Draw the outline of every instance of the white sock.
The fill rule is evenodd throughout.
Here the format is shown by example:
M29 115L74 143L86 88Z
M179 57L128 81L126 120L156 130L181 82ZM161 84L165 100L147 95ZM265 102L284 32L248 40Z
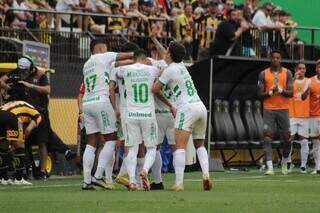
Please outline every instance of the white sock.
M143 168L143 166L145 162L145 158L137 158L137 164L135 172L136 172L136 176L137 184L140 184L142 187L142 180L140 176L140 173Z
M105 181L109 183L112 183L113 181L112 177L114 164L115 162L115 153L114 151L112 158L112 160L111 161L107 163L107 165L105 169Z
M162 158L160 152L161 151L156 151L156 154L154 163L152 167L152 173L154 178L154 182L157 183L157 184L162 182L161 170L162 168Z
M300 148L301 159L301 163L300 167L302 167L306 168L307 161L308 159L309 151L308 140L306 139L304 139L300 141L301 149Z
M88 184L92 183L91 182L91 173L93 166L95 158L95 152L96 148L92 146L87 144L83 155L83 170L84 182Z
M137 162L137 155L139 146L140 145L136 144L135 145L128 148L128 152L127 156L124 161L125 162L125 166L127 170L129 178L129 182L132 183L136 183L136 177L135 177Z
M103 147L99 155L97 169L94 176L96 177L94 178L101 179L103 174L107 167L108 172L112 171L113 170L109 168L113 166L113 164L112 164L115 148L115 141L107 141ZM107 180L111 178L112 181L112 174L108 173L109 174L105 174Z
M176 185L182 185L183 183L184 176L185 164L185 150L183 149L177 149L175 152L175 167Z
M314 139L313 141L312 139L313 145L313 152L315 164L315 168L316 170L320 170L320 140L316 139Z
M202 146L201 147L197 149L197 154L201 168L204 176L209 176L209 169L208 154L206 149Z
M125 165L124 159L120 168L120 170L118 176L123 176L127 174L126 163Z
M155 161L156 155L156 147L147 147L146 150L145 161L143 166L143 170L147 173L148 173L150 169L153 165Z
M266 161L267 168L271 170L273 170L273 165L272 161Z

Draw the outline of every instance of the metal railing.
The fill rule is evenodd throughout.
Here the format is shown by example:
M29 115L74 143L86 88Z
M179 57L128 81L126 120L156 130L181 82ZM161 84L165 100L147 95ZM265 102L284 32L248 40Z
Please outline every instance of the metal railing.
M320 28L312 27L297 27L293 29L284 28L280 31L262 31L258 29L251 29L243 33L237 41L239 45L232 45L228 52L236 56L254 57L261 58L268 57L270 50L276 49L281 51L284 58L294 60L304 59L313 60L317 60L320 56ZM297 38L290 42L286 42L289 37L293 33L297 33Z
M125 20L129 20L131 21L137 17L132 16L108 14L100 13L81 12L63 11L45 10L39 9L10 9L10 10L18 12L27 12L32 14L33 16L33 22L37 23L36 22L36 18L38 14L45 14L52 15L56 18L57 15L66 15L70 16L69 23L70 21L70 27L69 25L70 32L74 32L74 25L73 27L74 19L74 18L78 16L85 17L100 17L105 18L105 32L108 33L109 31L109 19L112 18L120 18ZM152 23L157 22L162 22L165 24L165 28L167 37L169 37L173 34L174 24L173 26L174 21L175 20L171 19L149 17L148 20L149 27ZM55 22L54 21L55 24L53 29L56 29L57 24L60 24ZM137 32L141 34L142 36L143 32ZM84 26L81 27L84 28Z

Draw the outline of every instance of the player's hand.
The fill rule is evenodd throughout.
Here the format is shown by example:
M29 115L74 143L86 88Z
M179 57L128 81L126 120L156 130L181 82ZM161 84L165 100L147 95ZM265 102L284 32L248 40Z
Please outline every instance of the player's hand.
M22 84L26 87L29 88L33 87L33 84L23 81L19 81L18 83Z
M170 111L175 119L176 116L177 110L175 107L171 106L170 109Z

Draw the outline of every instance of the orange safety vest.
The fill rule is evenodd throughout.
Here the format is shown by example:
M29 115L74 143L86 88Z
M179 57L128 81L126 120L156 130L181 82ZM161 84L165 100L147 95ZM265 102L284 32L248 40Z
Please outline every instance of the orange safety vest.
M317 77L318 76L315 76L311 78L311 82L310 97L310 117L320 117L320 81Z
M308 78L304 78L301 83L300 80L295 80L293 86L293 91L294 97L290 98L289 113L289 117L294 118L308 118L309 116L310 105L309 94L305 100L299 99L297 97L298 94L302 95L304 93L307 83L309 79Z
M288 88L287 87L287 78L288 70L285 68L281 68L281 72L272 72L270 68L264 70L264 91L266 92L270 91L272 87L278 86L284 89ZM269 110L278 110L289 109L289 98L282 96L283 95L277 93L268 98L264 100L264 109Z

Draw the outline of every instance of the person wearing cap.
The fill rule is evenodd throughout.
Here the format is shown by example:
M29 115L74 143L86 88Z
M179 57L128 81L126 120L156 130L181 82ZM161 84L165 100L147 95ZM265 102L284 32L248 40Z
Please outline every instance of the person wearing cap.
M9 74L4 76L0 78L0 87L8 91L12 88L12 84L8 83L12 75L17 72L19 73L22 79L18 83L23 89L23 94L18 96L14 97L14 100L21 100L26 102L34 106L37 111L41 114L42 119L40 123L37 128L35 128L26 142L26 145L30 145L35 144L39 146L40 162L40 170L39 174L35 174L38 178L43 179L47 179L46 168L46 162L48 155L48 151L47 147L51 148L53 152L54 151L64 154L67 160L71 160L76 155L63 142L52 129L49 118L49 113L48 109L49 99L48 95L50 94L51 90L48 78L43 71L39 70L35 65L33 61L30 57L26 56L22 56L18 61L17 65L17 69Z
M48 109L48 103L49 101L48 96L51 90L47 76L42 72L37 69L33 63L32 59L27 56L23 56L18 60L17 67L20 71L29 74L23 81L19 81L20 84L24 85L27 95L24 97L18 97L18 99L23 100L32 105L41 113L42 120L38 127L33 131L35 141L39 144L40 160L40 176L45 177L46 160L48 155L46 144L48 143L48 130L49 126ZM11 77L9 73L8 75L3 76L0 80L0 87L8 91L10 90L12 85L7 83ZM30 135L31 139L33 137ZM15 71L11 72L14 73Z

